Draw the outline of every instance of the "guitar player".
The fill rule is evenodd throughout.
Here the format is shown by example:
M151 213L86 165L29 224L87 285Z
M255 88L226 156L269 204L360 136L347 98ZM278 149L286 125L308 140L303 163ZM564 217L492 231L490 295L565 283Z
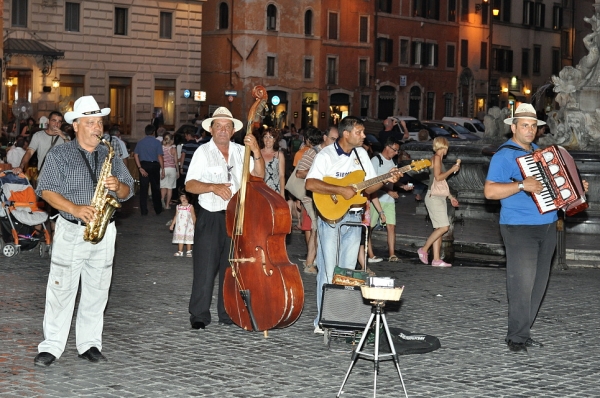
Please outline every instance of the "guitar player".
M350 115L341 120L338 127L339 137L335 143L324 148L317 154L306 178L306 189L316 193L339 196L347 200L353 198L358 193L353 186L342 186L328 183L324 181L324 177L342 178L355 171L362 170L366 175L366 179L376 178L375 171L367 153L362 147L365 138L363 121ZM317 262L317 306L318 314L314 321L315 333L322 334L323 332L318 325L321 307L323 284L331 283L335 266L351 269L355 268L360 243L361 231L359 227L353 226L342 226L346 222L361 222L363 207L352 207L338 220L332 221L327 219L325 215L319 214L317 223L318 237ZM383 182L366 188L364 192L368 194L375 192L382 187ZM385 181L394 183L401 177L403 173L397 173Z

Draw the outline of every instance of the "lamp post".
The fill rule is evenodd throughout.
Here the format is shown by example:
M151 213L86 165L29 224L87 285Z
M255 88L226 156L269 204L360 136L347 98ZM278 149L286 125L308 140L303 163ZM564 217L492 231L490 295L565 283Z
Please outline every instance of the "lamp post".
M483 2L475 5L476 14L480 11L488 14L489 20L488 59L487 98L487 109L489 109L491 105L492 95L491 84L492 80L493 44L493 21L494 17L499 15L500 10L497 6L497 0L482 0ZM490 8L490 2L492 3Z

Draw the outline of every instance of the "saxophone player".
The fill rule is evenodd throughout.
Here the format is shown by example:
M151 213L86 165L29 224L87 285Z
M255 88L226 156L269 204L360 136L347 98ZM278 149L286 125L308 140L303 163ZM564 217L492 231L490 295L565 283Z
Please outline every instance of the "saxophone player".
M65 114L65 121L73 124L76 140L55 147L48 153L36 190L37 194L59 211L52 248L51 265L46 292L45 311L43 323L44 339L38 346L39 352L33 362L40 366L49 366L62 355L68 338L78 287L81 279L81 291L76 324L76 344L79 357L93 362L106 361L102 353L103 314L107 303L111 281L116 232L115 223L109 220L103 237L98 243L84 240L84 233L87 224L100 218L102 214L90 203L95 203L96 184L103 184L106 192L120 202L127 200L134 194L133 179L120 157L109 157L109 146L100 144L100 138L103 133L103 117L109 115L110 108L100 108L93 96L83 96L76 101L72 111Z

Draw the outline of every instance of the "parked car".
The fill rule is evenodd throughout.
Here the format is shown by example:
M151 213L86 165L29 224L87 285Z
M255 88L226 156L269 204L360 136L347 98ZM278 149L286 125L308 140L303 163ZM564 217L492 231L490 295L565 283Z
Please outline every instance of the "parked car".
M409 116L392 116L391 118L395 120L396 122L400 123L400 121L404 121L409 132L409 139L418 140L418 132L425 127L419 120L413 117Z
M477 119L465 117L442 117L442 121L454 122L464 127L472 133L482 137L485 132L485 127L481 121Z
M433 120L425 123L432 123L445 130L452 134L456 134L459 139L466 140L476 141L482 138L471 132L460 124L454 122Z
M447 138L449 140L462 140L457 133L441 126L439 123L430 121L424 121L423 124L430 132L430 136L433 138L440 136Z

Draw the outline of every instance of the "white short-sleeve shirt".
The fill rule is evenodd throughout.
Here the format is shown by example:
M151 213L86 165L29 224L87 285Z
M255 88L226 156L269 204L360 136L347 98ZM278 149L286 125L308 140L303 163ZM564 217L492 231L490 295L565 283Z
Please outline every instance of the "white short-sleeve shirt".
M343 178L352 172L358 170L365 170L367 179L375 178L377 176L374 169L367 152L362 147L356 148L348 154L344 153L336 142L332 145L328 145L317 154L311 167L305 179L315 178L321 180L325 177Z
M205 183L231 183L230 189L234 195L240 188L243 170L243 162L245 147L230 141L228 150L229 158L227 161L212 139L207 143L199 147L194 153L187 172L185 181L196 180ZM212 212L226 210L229 201L224 201L221 197L211 192L198 195L198 201L201 207ZM252 157L250 157L250 171L254 166L254 162Z

